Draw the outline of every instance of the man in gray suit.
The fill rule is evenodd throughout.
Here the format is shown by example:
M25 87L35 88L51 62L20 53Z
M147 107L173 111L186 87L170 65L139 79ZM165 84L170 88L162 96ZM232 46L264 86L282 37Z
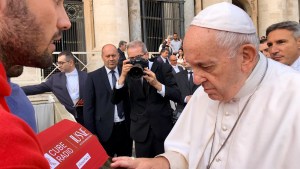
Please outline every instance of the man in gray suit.
M26 86L22 87L26 95L31 95L40 94L46 92L51 92L55 95L62 105L64 105L67 111L75 116L76 121L83 125L83 96L83 92L87 76L87 72L80 71L75 68L75 59L72 53L68 51L64 51L59 54L57 63L58 67L61 72L51 75L47 81L37 85Z

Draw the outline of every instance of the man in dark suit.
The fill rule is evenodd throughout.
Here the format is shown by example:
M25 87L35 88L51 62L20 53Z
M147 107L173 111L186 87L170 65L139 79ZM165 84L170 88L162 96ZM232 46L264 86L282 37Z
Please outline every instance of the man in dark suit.
M180 73L175 74L175 77L176 81L181 93L181 98L180 102L177 102L176 109L178 112L182 112L182 111L186 105L189 101L195 91L199 86L199 85L194 84L193 79L193 72L190 65L186 62L185 63L185 70L178 72Z
M115 46L111 44L106 44L102 49L102 59L105 65L93 72L89 72L86 83L86 88L84 98L85 102L84 111L84 120L86 128L93 133L97 135L102 145L108 154L108 155L112 157L116 155L119 156L132 156L132 140L129 133L130 119L129 115L130 111L129 103L128 99L125 100L116 105L111 102L112 92L121 71L117 67L119 55L117 50Z
M124 60L126 60L125 51L126 51L127 43L126 41L121 40L119 43L118 51L119 55L118 64L121 68L122 65Z
M177 62L177 57L175 55L171 55L169 58L170 62L170 64L172 67L173 68L172 72L175 76L175 74L180 72L184 70L183 67L178 65Z
M83 107L82 109L83 103L83 93L87 76L87 72L80 71L75 68L75 59L72 53L68 51L64 51L59 54L57 64L58 68L61 72L51 75L47 81L37 85L26 86L22 87L26 95L31 95L40 94L46 92L51 92L55 95L62 105L64 105L67 111L75 116L76 121L83 125Z
M144 43L140 41L133 41L128 44L127 52L130 59L135 59L139 58L139 60L145 59L148 67L143 70L144 75L140 78L134 78L130 71L137 64L131 65L129 60L124 60L123 65L122 72L114 90L112 101L113 103L117 103L126 96L129 91L131 110L130 116L131 120L131 124L130 133L135 142L136 157L153 157L163 152L164 152L164 141L167 136L173 127L172 120L172 113L173 111L170 105L170 100L177 102L180 100L180 92L178 88L174 77L172 73L172 68L169 64L161 63L156 60L153 62L147 61L149 57L147 49Z
M156 60L161 63L165 63L169 64L169 59L168 61L169 57L168 59L169 54L169 50L166 48L162 48L162 50L160 52L160 56L157 57Z

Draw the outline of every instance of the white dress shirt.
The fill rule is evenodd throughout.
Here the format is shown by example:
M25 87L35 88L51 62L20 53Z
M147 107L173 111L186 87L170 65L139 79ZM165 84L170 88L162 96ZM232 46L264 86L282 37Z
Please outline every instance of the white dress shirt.
M73 71L69 73L65 73L66 79L66 86L69 94L74 104L75 105L79 99L79 78L77 69L74 69Z
M117 105L115 105L114 114L114 122L120 122L126 119L123 116L121 120L118 115ZM114 86L112 82L112 75L111 70L106 67L105 67L109 81L111 88L112 89L113 89L113 85ZM118 82L119 77L119 73L117 67L114 69L114 74Z

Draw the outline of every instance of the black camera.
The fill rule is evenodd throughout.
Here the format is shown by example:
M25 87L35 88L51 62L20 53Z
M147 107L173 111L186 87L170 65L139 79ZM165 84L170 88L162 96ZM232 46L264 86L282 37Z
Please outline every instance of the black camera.
M145 59L140 56L137 57L129 60L131 61L127 63L134 65L133 66L130 70L129 72L129 76L131 76L133 78L140 78L144 75L143 70L144 72L144 68L148 67L148 60Z

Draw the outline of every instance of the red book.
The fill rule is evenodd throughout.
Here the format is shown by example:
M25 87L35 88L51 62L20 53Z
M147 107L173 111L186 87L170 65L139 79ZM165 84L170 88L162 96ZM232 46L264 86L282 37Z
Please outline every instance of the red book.
M43 149L45 158L47 159L50 165L51 169L67 169L75 168L84 169L98 169L106 162L108 158L107 154L99 142L97 137L95 136L85 128L78 123L67 120L63 120L51 127L38 134L37 136Z

